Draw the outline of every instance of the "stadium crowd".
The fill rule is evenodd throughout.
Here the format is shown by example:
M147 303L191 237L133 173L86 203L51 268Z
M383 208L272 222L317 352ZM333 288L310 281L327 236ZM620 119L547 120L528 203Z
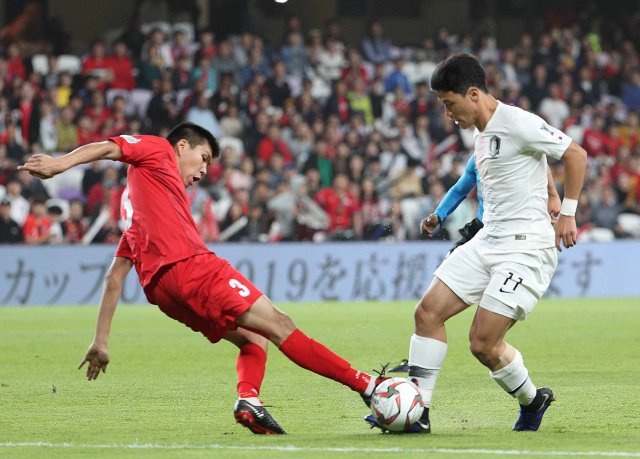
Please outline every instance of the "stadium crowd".
M211 29L198 32L164 23L148 25L108 43L99 39L91 44L85 56L26 55L20 42L5 41L0 50L0 243L60 243L117 242L121 233L118 223L120 197L126 184L126 168L112 161L43 182L15 169L27 156L39 152L61 154L83 144L122 134L165 134L177 123L190 120L207 128L221 141L221 160L211 165L207 177L188 190L193 214L204 241L407 240L419 238L419 221L432 211L463 172L473 146L473 132L459 129L444 113L427 83L436 64L453 51L474 52L486 67L490 92L499 99L537 113L583 146L589 154L588 174L576 217L582 237L600 240L640 236L640 35L633 15L624 23L603 22L598 30L576 21L548 21L547 31L534 36L523 32L516 47L499 46L492 34L452 35L444 27L415 46L400 46L386 37L381 21L371 21L368 34L358 43L345 43L338 21L327 22L325 29L304 30L298 17L288 17L282 43L270 43L250 31L221 39ZM435 238L456 238L458 228L474 217L476 202L473 195L445 223ZM563 173L561 164L550 164L561 195Z

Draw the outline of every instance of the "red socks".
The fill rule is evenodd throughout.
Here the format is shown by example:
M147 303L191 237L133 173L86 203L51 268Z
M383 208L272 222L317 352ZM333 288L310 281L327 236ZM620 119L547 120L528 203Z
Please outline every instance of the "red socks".
M240 398L245 398L258 397L263 379L264 378L267 355L264 349L255 343L250 343L243 346L241 349L236 362L236 368L238 379L237 391Z
M308 337L298 329L295 329L280 346L280 351L291 360L299 366L318 374L343 384L355 391L360 393L364 393L368 386L371 376L365 373L359 372L351 367L350 363L340 357L320 343Z

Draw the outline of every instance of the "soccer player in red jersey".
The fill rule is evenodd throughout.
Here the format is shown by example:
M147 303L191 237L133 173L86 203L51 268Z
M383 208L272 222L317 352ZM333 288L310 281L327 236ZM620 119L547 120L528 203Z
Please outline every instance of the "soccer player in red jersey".
M219 155L219 144L210 132L193 123L183 123L174 128L166 138L144 135L124 135L82 146L63 156L55 158L42 154L34 155L18 168L42 179L50 178L80 164L106 159L128 163L128 190L123 199L123 217L127 226L120 241L105 284L98 320L96 337L80 366L88 362L87 379L96 379L100 371L105 372L108 361L107 343L111 322L123 280L132 265L136 268L142 286L149 302L157 305L164 313L203 334L214 344L224 338L240 347L237 369L239 398L234 409L235 419L255 433L280 434L285 432L269 414L257 398L264 373L266 358L266 337L297 365L345 385L359 393L367 400L380 379L354 369L348 362L300 331L288 315L276 308L266 296L226 261L208 250L200 238L190 211L185 188L197 182L204 176L211 161Z

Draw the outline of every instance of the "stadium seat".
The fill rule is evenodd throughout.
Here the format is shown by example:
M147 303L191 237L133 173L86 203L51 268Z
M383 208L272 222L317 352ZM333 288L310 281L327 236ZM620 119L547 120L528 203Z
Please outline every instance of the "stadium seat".
M86 201L86 198L80 189L72 187L59 188L56 195L60 198L69 201L76 200L84 202Z
M107 106L111 107L115 97L120 96L124 98L127 104L125 109L127 117L135 114L135 108L131 102L131 95L129 90L123 89L108 89L105 94Z
M68 54L64 54L59 56L58 61L58 70L61 72L67 72L73 75L80 73L82 68L82 62L80 57L74 55Z
M629 234L635 238L640 238L640 215L628 213L623 213L617 216L618 222L623 231Z
M578 236L578 242L607 242L615 240L615 235L613 231L607 228L598 227L594 227L585 231Z
M48 209L54 206L58 206L62 210L61 219L66 220L69 216L69 203L67 200L59 198L49 198L45 204L47 209Z
M31 59L31 62L33 70L40 75L45 75L49 72L48 57L44 54L34 54Z
M84 168L80 167L78 168L72 169L63 174L60 174L53 177L42 182L50 196L55 197L62 197L60 194L61 190L68 189L82 190L82 181L84 174Z
M173 24L172 28L172 32L181 31L183 32L187 43L192 43L196 40L194 25L189 22L181 22Z
M153 96L152 90L144 89L137 88L132 90L130 94L131 95L130 104L132 107L133 113L142 118L146 117L147 108Z
M151 22L142 24L140 28L142 32L147 36L152 30L157 29L161 30L167 37L171 35L172 28L170 23L165 21L155 21Z
M234 153L233 157L236 162L239 163L244 154L244 147L243 143L239 138L228 136L224 136L218 139L219 143L220 149L223 150L228 147L232 149Z

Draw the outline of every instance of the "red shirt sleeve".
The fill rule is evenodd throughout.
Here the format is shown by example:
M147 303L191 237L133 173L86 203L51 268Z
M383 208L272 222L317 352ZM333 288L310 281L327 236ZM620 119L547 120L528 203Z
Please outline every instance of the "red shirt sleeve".
M138 135L134 136L128 135L122 135L108 139L117 144L120 148L123 154L120 161L137 166L158 167L160 163L166 161L168 154L173 155L173 148L169 142L165 139L160 137L148 135Z
M133 261L133 255L130 246L124 234L121 237L114 256L117 257L126 258Z

